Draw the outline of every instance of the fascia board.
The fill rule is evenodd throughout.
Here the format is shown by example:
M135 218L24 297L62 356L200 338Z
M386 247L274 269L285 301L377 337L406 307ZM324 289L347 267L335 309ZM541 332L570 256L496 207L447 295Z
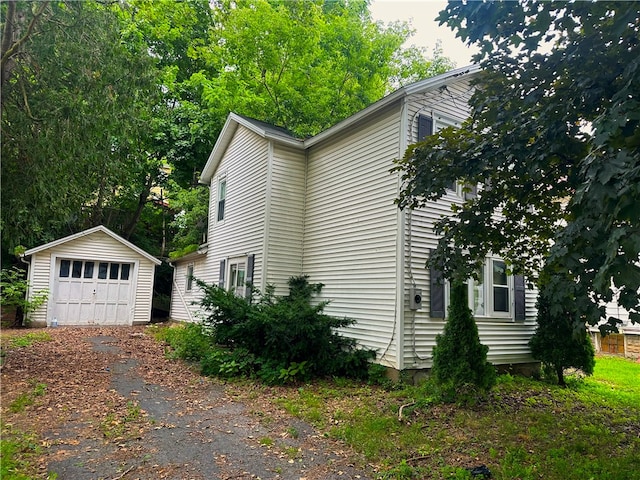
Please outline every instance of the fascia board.
M458 68L432 78L426 79L401 88L371 105L313 137L304 141L304 145L306 149L334 135L338 134L342 131L356 124L363 119L368 117L381 110L399 99L409 95L426 91L442 86L461 76L474 74L480 71L480 66L474 64L464 67Z
M102 225L97 226L69 236L58 239L43 245L26 250L22 256L25 257L30 256L36 253L46 250L100 231L106 234L152 262L156 265L160 265L161 261L151 255L130 242L121 237Z
M299 149L304 149L303 142L293 137L283 134L268 131L246 118L231 112L228 117L207 161L204 168L199 181L200 184L208 185L215 172L239 125L241 125L260 136L268 140L272 140L279 144L287 145Z

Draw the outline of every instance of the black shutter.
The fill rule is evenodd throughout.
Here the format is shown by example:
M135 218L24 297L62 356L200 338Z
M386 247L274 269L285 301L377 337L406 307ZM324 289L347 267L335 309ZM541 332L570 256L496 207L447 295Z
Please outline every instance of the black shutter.
M427 136L432 135L433 131L433 120L431 117L424 115L418 115L418 132L417 141L422 141Z
M247 261L246 285L245 292L245 297L247 300L251 300L252 294L253 279L254 273L255 254L253 254L248 256Z
M219 278L218 285L220 288L224 288L225 286L226 263L226 259L222 259L220 262Z
M435 318L445 318L445 286L442 272L431 264L430 269L430 317Z
M515 315L515 321L521 321L525 320L525 281L523 275L514 275L514 293Z

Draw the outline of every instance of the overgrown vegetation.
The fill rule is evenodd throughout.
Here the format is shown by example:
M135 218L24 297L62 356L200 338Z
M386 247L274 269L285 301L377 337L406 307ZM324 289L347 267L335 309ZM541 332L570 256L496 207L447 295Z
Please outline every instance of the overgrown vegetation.
M38 436L34 434L17 430L10 424L2 423L0 429L2 436L2 440L0 443L0 477L4 480L29 480L35 477L37 471L36 467L33 463L41 452ZM45 480L55 480L58 476L55 474L48 474Z
M313 298L321 292L322 284L309 283L307 276L300 276L289 279L289 294L285 296L275 296L273 287L269 287L263 295L254 290L255 302L216 286L198 282L205 294L201 304L207 316L200 325L189 324L183 327L170 329L159 335L173 347L173 354L180 358L200 362L203 374L222 377L255 376L268 384L282 384L328 376L337 376L364 379L368 377L369 361L375 357L375 352L357 348L355 340L338 334L335 329L352 325L355 320L328 316L323 311L328 302L313 303Z
M436 336L436 345L433 349L433 357L432 380L438 391L438 397L445 402L473 403L483 396L496 384L496 370L487 360L488 347L480 343L478 331L471 311L467 305L467 284L454 283L451 288L451 302L449 308L447 321L442 334Z
M294 389L282 388L276 391L276 402L289 413L310 422L325 435L345 442L365 457L365 462L376 465L381 479L471 479L471 469L486 465L494 480L582 480L592 478L600 480L639 480L640 474L637 465L640 448L640 364L623 358L598 357L593 377L567 375L567 388L541 381L508 375L499 376L495 387L484 401L472 406L436 403L437 393L429 384L416 387L396 385L392 390L350 381L318 382Z
M26 298L30 286L25 277L26 272L16 267L13 267L0 270L0 304L3 308L12 307L16 309L16 314L14 322L15 326L18 326L24 322L28 323L30 314L42 305L48 299L48 291L42 290L34 293L30 299Z
M582 370L586 375L592 375L595 363L595 351L592 343L588 336L584 322L580 323L580 314L575 305L582 297L573 293L577 289L581 289L568 274L547 265L540 274L537 307L537 329L529 344L533 357L543 362L545 373L556 378L559 385L565 386L564 369L571 367Z

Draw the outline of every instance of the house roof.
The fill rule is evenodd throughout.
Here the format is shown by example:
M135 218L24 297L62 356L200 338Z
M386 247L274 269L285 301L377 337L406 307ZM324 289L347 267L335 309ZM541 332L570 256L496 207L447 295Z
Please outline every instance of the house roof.
M480 71L480 67L476 65L470 65L465 67L455 69L440 75L410 84L395 91L369 106L322 132L310 138L304 140L296 138L290 132L283 128L274 126L260 121L231 112L226 121L201 174L200 183L209 184L223 156L239 125L243 126L266 139L271 140L300 149L306 149L339 133L378 111L407 96L441 87L463 76L474 75Z
M214 146L201 175L200 183L204 184L208 184L234 135L239 125L244 126L258 135L266 139L270 139L296 148L303 149L304 145L303 141L296 138L284 128L278 127L231 112L228 117Z
M161 261L151 255L113 232L102 225L97 226L69 236L55 240L46 244L26 250L22 256L23 257L27 257L37 253L60 245L92 234L97 232L101 232L109 236L157 265L161 264Z

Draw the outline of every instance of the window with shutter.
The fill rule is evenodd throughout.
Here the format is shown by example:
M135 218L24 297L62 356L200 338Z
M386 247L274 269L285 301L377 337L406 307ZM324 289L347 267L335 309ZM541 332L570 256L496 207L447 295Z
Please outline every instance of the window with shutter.
M430 316L433 318L445 318L445 280L441 271L434 266L430 266ZM430 250L430 256L433 251L434 250Z
M418 124L417 141L419 142L423 140L428 136L433 134L433 121L432 117L424 115L418 115Z
M520 321L525 320L525 281L522 275L508 276L506 264L503 260L495 258L488 258L478 275L478 279L470 278L467 283L468 287L468 304L475 317L482 318L505 318ZM445 318L448 304L448 284L444 279L441 271L431 266L430 271L430 317L435 318Z

